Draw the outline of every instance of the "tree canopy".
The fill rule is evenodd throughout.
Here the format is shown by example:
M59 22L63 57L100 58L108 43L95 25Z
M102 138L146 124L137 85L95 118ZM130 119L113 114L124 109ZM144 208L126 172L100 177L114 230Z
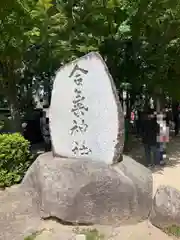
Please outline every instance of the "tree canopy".
M21 113L32 101L32 96L41 84L44 88L45 92L49 96L52 81L55 71L63 64L90 51L99 51L104 58L116 83L118 90L123 82L131 83L130 84L134 93L141 91L143 84L147 86L148 91L153 93L161 89L174 98L180 100L180 91L178 86L180 73L179 67L180 59L180 2L176 0L137 0L133 1L129 0L60 0L7 0L0 2L0 94L6 98L9 104L13 118L17 120L16 127L20 123Z

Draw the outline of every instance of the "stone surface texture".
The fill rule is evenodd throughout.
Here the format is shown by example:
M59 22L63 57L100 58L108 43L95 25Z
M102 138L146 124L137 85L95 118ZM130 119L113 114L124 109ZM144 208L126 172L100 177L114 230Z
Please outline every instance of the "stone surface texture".
M153 201L153 205L151 214L150 219L153 225L162 228L174 225L180 225L180 191L172 187L168 186L163 186L162 184L157 190Z
M58 71L54 82L51 101L50 112L49 111L51 136L54 154L61 157L76 158L80 158L84 159L86 156L90 160L100 161L108 163L117 162L123 150L124 142L124 118L122 108L117 95L114 83L105 63L99 54L94 52L91 52L83 57L65 65Z
M24 240L24 237L32 233L38 229L41 224L41 219L40 219L38 210L32 202L32 199L28 192L22 191L21 190L19 186L15 187L13 187L2 192L0 192L0 239L3 240Z
M40 155L30 168L27 173L22 183L22 187L26 189L32 189L32 193L35 194L34 202L39 204L40 213L42 218L57 217L65 222L78 223L86 223L114 225L136 223L142 219L147 218L147 214L149 211L149 206L147 203L147 211L139 211L141 202L140 203L138 194L140 194L144 201L149 201L149 194L145 191L140 193L140 190L137 189L138 181L134 176L133 181L127 176L120 169L116 170L102 162L90 161L86 159L83 160L55 158L49 153ZM142 188L146 189L145 184L140 184ZM137 166L133 169L137 170Z
M141 164L137 162L130 157L125 155L123 155L123 161L118 164L114 166L114 169L118 171L119 170L123 172L127 177L131 179L135 186L137 194L138 200L137 198L138 203L138 207L136 213L137 213L137 217L138 219L138 215L140 220L146 219L150 212L152 207L153 189L153 181L152 172ZM143 219L142 215L143 216L145 217Z
M42 233L35 238L38 240L75 240L76 236L75 231L76 227L72 226L67 226L63 225L56 221L49 220L43 221L37 216L38 212L33 208L32 210L31 199L27 194L24 199L24 194L17 188L12 187L2 192L0 190L0 204L1 208L0 215L1 213L0 224L0 239L5 240L24 240L25 237L36 231L40 231ZM147 221L146 221L133 225L124 225L116 227L112 226L97 225L91 226L80 226L79 229L80 231L86 228L88 229L92 229L96 228L100 233L105 235L105 240L117 240L121 239L126 240L157 240L161 239L166 240L171 240L175 239L169 236L168 236L159 229L155 227Z

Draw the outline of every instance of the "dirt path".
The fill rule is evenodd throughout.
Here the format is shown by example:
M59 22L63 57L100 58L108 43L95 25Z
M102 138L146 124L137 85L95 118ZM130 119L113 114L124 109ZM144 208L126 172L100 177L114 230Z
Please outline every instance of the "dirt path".
M106 240L159 240L174 240L174 239L168 236L160 230L157 228L153 226L147 221L145 221L145 222L130 226L124 226L116 228L101 226L94 226L92 227L98 229L100 233L106 236ZM57 223L50 221L52 222L44 223L42 227L43 227L50 230L49 231L47 230L42 233L36 240L69 240L73 239L74 240L76 238L69 238L72 234L72 229L69 227L60 227ZM81 239L79 238L79 240L83 240Z
M39 215L37 211L33 206L32 208L32 202L28 194L24 193L25 192L20 192L18 186L14 186L2 192L0 192L0 240L24 240L24 235L30 233L34 232L41 224L41 220L39 219Z

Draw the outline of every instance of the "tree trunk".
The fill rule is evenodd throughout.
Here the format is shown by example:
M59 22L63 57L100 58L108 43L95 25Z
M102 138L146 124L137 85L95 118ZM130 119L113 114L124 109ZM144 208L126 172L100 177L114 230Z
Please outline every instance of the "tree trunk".
M164 97L162 89L159 87L157 87L155 91L154 96L155 101L156 109L157 112L161 112L164 106Z
M156 111L159 112L161 111L161 101L160 97L157 96L156 99Z

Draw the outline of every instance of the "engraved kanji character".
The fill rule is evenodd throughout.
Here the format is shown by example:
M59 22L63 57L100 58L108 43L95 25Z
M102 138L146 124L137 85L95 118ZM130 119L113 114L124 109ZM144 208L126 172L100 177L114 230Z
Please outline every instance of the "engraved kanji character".
M92 153L92 150L88 148L85 144L85 141L82 142L84 143L80 146L79 151L80 149L80 155L89 155L87 154Z
M76 71L80 71L84 74L87 74L88 72L89 71L79 67L78 64L76 64L73 69L69 76L70 77L72 77Z
M82 76L80 74L76 74L75 77L74 81L77 86L82 86L83 84L83 79L79 76Z
M75 141L74 143L73 141L73 146L72 151L76 156L79 151L78 145L79 145L77 141Z
M86 132L86 131L88 127L89 126L85 123L84 119L82 119L78 122L77 120L73 120L73 126L70 130L70 134L73 135L75 133L77 133L82 132L80 133Z
M83 84L83 79L81 78L77 78L79 79L74 79L75 84L78 86L82 86Z
M73 112L76 117L80 117L80 115L84 115L84 112L87 111L88 111L88 107L85 106L83 102L85 99L85 97L83 96L81 96L81 91L76 89L75 89L75 93L78 95L76 95L74 100L73 101L73 109L72 107L71 112Z
M76 89L73 91L77 94L76 97L80 97L82 93L82 91L77 89Z
M85 141L81 142L83 143L78 143L76 140L74 143L73 141L73 146L72 151L76 156L78 153L83 156L83 155L87 155L93 152L92 151L92 150L86 146Z

